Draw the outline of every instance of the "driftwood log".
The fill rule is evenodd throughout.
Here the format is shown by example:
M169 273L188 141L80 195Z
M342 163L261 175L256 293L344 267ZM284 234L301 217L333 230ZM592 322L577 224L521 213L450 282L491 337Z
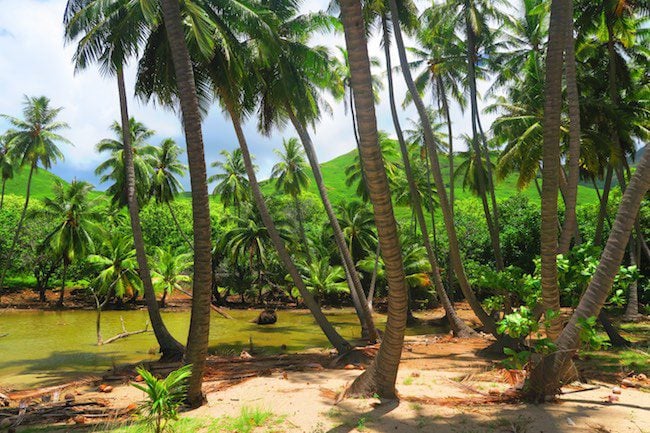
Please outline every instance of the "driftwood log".
M98 341L98 345L104 345L109 344L115 341L134 335L145 333L151 331L148 330L149 322L147 321L144 329L139 330L135 331L127 331L124 322L123 317L120 317L123 332L103 341Z

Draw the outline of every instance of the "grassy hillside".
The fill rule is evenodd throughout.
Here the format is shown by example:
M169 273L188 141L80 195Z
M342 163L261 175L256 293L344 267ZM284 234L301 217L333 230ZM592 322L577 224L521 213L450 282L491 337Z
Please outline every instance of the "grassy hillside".
M62 179L47 170L39 169L33 173L31 189L31 197L40 199L52 195L52 186L57 179L62 181ZM26 192L27 181L29 174L29 168L25 167L17 171L13 179L7 181L6 184L5 194L9 195L24 196Z
M345 170L353 161L358 151L354 150L322 164L322 173L329 192L330 200L335 204L347 200L354 195L354 188L345 185ZM534 184L519 192L516 184L517 174L512 174L507 178L496 183L496 194L498 199L505 199L519 193L529 197L532 202L539 203L540 199ZM578 192L578 204L592 203L598 200L596 192L593 188L580 184ZM469 190L462 190L462 179L455 178L455 188L456 201L477 199ZM448 160L445 158L440 161L444 179L449 179L449 169ZM319 195L313 177L308 191L314 194ZM274 191L270 182L263 187L265 193L270 194ZM454 163L456 167L460 164L461 160L458 156Z

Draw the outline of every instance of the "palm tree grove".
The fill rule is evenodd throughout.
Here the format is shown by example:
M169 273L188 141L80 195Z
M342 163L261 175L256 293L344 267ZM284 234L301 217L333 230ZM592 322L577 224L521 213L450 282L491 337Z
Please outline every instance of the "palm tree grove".
M650 432L650 2L640 0L6 0L0 20L0 432L243 433L428 432L457 433Z

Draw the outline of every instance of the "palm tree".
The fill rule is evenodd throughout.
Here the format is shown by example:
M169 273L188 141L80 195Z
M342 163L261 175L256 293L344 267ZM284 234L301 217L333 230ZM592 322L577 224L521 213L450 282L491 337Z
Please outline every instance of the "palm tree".
M48 169L58 160L63 159L63 155L56 144L61 143L71 144L67 139L60 135L59 131L69 128L67 124L56 119L63 109L59 107L51 107L49 99L45 96L37 97L29 97L25 96L23 112L23 119L16 118L5 115L0 116L8 120L13 129L6 132L5 137L5 144L10 150L9 157L20 167L30 166L23 209L15 231L11 246L5 257L5 263L0 280L0 288L3 287L7 270L15 252L16 245L22 230L30 199L32 179L34 172L40 167Z
M125 158L124 145L122 140L124 136L120 123L114 121L110 128L115 135L114 139L104 138L97 144L96 149L99 153L108 153L109 157L96 168L95 174L100 176L100 183L112 182L107 190L111 198L113 205L122 207L128 205L128 190L126 182L127 178L125 170ZM154 146L149 145L146 141L156 133L131 117L129 121L130 139L132 151L137 201L140 209L149 201L157 150Z
M174 0L162 0L164 23L172 58L186 139L192 196L194 239L194 270L192 312L186 359L193 367L188 386L188 403L192 406L200 406L204 400L201 389L202 379L208 348L212 291L212 267L211 226L207 178L199 103L190 54L186 43L179 3Z
M342 0L340 4L350 67L351 85L354 95L354 103L359 131L359 147L365 178L374 210L374 214L382 256L385 264L389 289L388 316L384 336L378 354L369 368L355 380L347 391L348 394L370 394L377 392L381 397L396 398L395 384L402 348L407 316L408 295L401 255L401 249L391 201L391 195L380 149L373 95L372 82L364 22L360 3L353 0Z
M455 21L449 17L449 11L443 5L433 4L422 13L419 19L421 23L416 35L420 47L410 49L411 54L417 59L409 64L411 68L423 67L423 71L414 79L417 90L423 93L429 86L435 102L443 114L447 129L449 172L449 198L452 215L454 208L455 199L453 127L451 118L450 103L451 97L464 112L466 104L465 95L462 86L466 80L465 73L465 42L455 33ZM407 101L412 100L411 95L407 94ZM425 144L422 136L421 144Z
M414 103L417 109L423 129L425 143L433 176L437 191L449 241L449 251L453 267L462 292L474 312L488 332L496 334L496 327L492 318L486 313L470 286L463 266L453 217L440 167L434 135L429 120L427 111L418 92L408 66L405 47L399 21L393 21L394 33L399 55L401 70ZM391 0L391 15L397 15L397 5Z
M477 80L483 71L480 69L483 59L490 57L497 46L496 33L490 27L490 22L499 22L503 20L503 15L496 6L500 3L482 0L452 0L447 3L447 7L458 12L453 19L464 32L466 53L467 83L470 95L472 138L472 146L477 156L483 154L487 162L488 182L484 182L483 178L479 178L479 195L483 203L485 217L494 251L497 269L502 270L504 266L500 245L499 235L498 208L494 189L489 150L484 132L481 125L478 103ZM489 211L488 195L489 195L493 211ZM482 160L477 158L477 164L482 164Z
M192 254L175 251L170 248L162 248L158 247L155 252L155 258L152 272L154 286L157 291L162 294L161 301L161 307L165 308L165 303L167 295L171 295L174 290L182 289L182 284L191 282L191 276L182 274L192 268Z
M407 2L403 2L402 9L395 11L398 13L388 15L386 11L382 11L381 18L384 50L385 54L388 82L389 99L393 123L397 136L410 198L409 203L420 228L430 266L434 275L434 286L437 294L442 303L454 334L458 336L470 336L474 333L459 317L455 311L451 302L447 295L440 277L436 255L430 241L422 207L422 201L410 159L409 151L399 120L394 90L392 71L392 61L390 53L390 47L391 43L390 36L392 32L388 25L397 21L404 22L407 29L415 26L416 19L413 11L414 6ZM427 186L428 192L427 199L431 196L431 184ZM432 217L435 212L432 205L430 209ZM435 222L433 228L435 229Z
M223 156L223 161L216 161L211 164L212 167L219 168L222 172L209 177L207 182L211 183L216 181L217 183L213 191L213 195L220 197L224 207L229 206L235 207L238 217L241 216L241 209L243 204L250 202L250 186L247 178L243 159L241 149L237 148L230 152L223 150L219 153Z
M98 292L104 294L107 300L115 298L120 302L127 297L133 297L142 292L143 285L139 275L136 254L131 237L107 232L98 252L88 256L88 262L97 270L98 274L95 282Z
M569 148L567 165L569 169L564 197L565 207L565 220L560 235L558 250L559 254L565 254L569 251L571 240L575 238L576 243L580 242L577 220L576 210L578 187L580 172L580 142L581 138L580 109L577 79L573 16L574 12L572 0L567 7L568 11L565 20L565 69L569 122Z
M311 255L307 238L305 234L304 223L304 218L299 197L303 190L307 188L309 184L309 179L307 163L304 158L304 152L301 148L296 138L291 138L287 140L283 140L283 151L274 150L281 161L273 166L271 174L271 179L275 179L275 187L278 191L282 190L285 194L289 194L293 199L297 217L300 237L307 259L308 263L311 262Z
M74 262L85 258L94 248L92 234L98 230L96 224L100 218L100 214L96 207L98 200L88 198L89 194L93 188L89 183L75 180L66 188L61 181L56 180L53 187L53 198L45 198L42 210L36 211L57 222L53 230L44 240L61 260L63 267L61 288L59 295L58 306L63 307L67 271L70 264Z
M240 260L247 261L249 271L252 275L257 269L257 283L259 291L259 299L261 302L263 283L263 271L267 262L267 250L269 249L271 242L269 231L262 221L260 214L253 209L249 209L243 216L236 219L236 226L225 233L222 239L222 244L229 253L232 263L238 265ZM291 234L285 227L281 222L275 226L282 240L287 241L291 238Z
M92 63L99 62L101 73L116 76L120 113L120 130L122 134L124 177L126 196L139 269L150 319L163 359L179 359L182 355L185 349L168 331L161 317L152 282L145 249L140 220L133 146L131 133L131 123L128 111L126 89L123 70L127 61L138 52L140 45L148 29L159 20L158 7L124 0L116 2L100 2L89 0L68 0L64 14L65 37L68 42L79 41L73 58L76 71L84 69Z
M5 138L2 136L0 136L0 176L2 184L1 190L0 201L0 209L2 209L4 201L5 191L6 181L12 179L14 175L14 165L11 159L9 152L9 148L5 142Z
M562 74L563 54L566 44L567 32L565 31L566 21L562 21L568 12L568 0L556 0L552 1L549 29L549 39L546 60L545 98L543 126L542 192L541 203L541 279L543 304L546 310L552 310L559 313L560 307L557 267L558 237L558 215L557 217L560 161L560 129L562 102ZM562 323L559 316L552 321L548 334L551 339L557 338L562 329Z
M160 147L156 148L154 166L151 181L150 193L158 204L166 204L177 228L179 232L191 250L193 250L193 244L181 227L171 204L182 188L177 176L184 176L187 168L184 164L180 163L179 158L180 149L173 139L168 138L162 141Z
M529 390L532 396L541 401L547 396L557 394L565 373L571 364L571 359L580 344L580 320L598 316L611 290L614 278L619 271L632 230L634 226L641 203L645 195L650 188L650 153L645 152L639 164L627 187L622 199L609 237L597 268L575 311L559 336L556 341L557 349L551 356L545 358L532 370Z
M308 43L316 32L329 31L339 24L336 18L321 13L302 15L297 14L297 3L270 2L266 5L277 14L280 22L276 29L278 40L281 45L280 54L274 57L274 62L262 65L262 89L260 93L260 116L259 126L263 133L269 134L273 125L282 124L287 117L298 133L307 157L341 257L351 291L352 299L362 327L362 335L372 342L378 339L370 309L370 305L365 297L359 276L355 269L355 265L344 239L326 189L312 139L307 126L320 118L322 108L328 108L319 90L325 90L337 98L347 99L345 93L351 96L348 86L345 85L349 72L345 66L338 63L331 58L327 49L321 46L310 47ZM342 50L344 58L347 54Z
M377 242L377 237L375 227L374 215L368 205L363 202L355 200L346 202L338 206L338 223L346 240L348 249L350 252L355 263L362 258L375 249Z

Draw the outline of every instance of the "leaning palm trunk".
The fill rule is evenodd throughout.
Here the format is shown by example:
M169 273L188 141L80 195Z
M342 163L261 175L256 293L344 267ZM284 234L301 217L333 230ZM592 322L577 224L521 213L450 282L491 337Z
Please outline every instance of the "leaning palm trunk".
M429 238L428 230L423 212L419 193L415 184L407 148L399 120L395 100L390 51L390 41L388 37L388 30L385 14L382 19L384 43L384 52L386 60L386 65L389 99L392 118L399 144L406 177L408 183L411 202L411 207L415 214L420 229L427 254L431 267L436 293L444 309L452 331L456 337L467 337L475 335L474 331L459 318L445 290L440 274L437 259Z
M0 209L2 209L3 208L5 193L6 180L8 179L3 179L2 182L2 187L0 199Z
M185 233L182 228L179 222L171 204L168 200L167 205L170 213L179 233L181 234L181 236L192 252L194 250L194 246L192 242Z
M467 54L467 64L468 80L470 91L471 116L472 134L472 144L475 155L478 174L478 192L482 202L487 226L494 252L497 270L504 270L504 263L500 246L496 199L493 189L489 150L481 127L481 139L485 145L483 150L478 140L478 133L477 129L479 125L478 99L476 85L476 72L475 68L476 44L474 31L471 26L470 17L466 15L465 20L465 31L467 42L466 52ZM485 152L486 162L486 170L487 180L483 175L483 168L482 157ZM490 210L487 195L490 194L492 199L493 211ZM470 6L470 0L465 0L466 13L469 14Z
M378 242L375 253L375 258L372 275L371 276L371 280L369 286L367 300L367 304L372 312L373 306L373 301L376 288L377 279L379 267L379 260L381 252L380 245Z
M448 157L449 169L449 208L452 219L454 215L455 191L454 165L453 130L449 106L444 85L442 78L439 75L435 77L438 89L438 93L446 119L448 134L448 149L449 153ZM449 290L451 290L453 283L452 261L451 256L448 256L448 271L447 273Z
M543 144L542 188L541 217L541 274L542 296L544 308L559 313L560 305L556 257L558 252L558 218L557 214L560 165L559 155L560 151L560 127L562 103L562 67L566 33L563 29L563 21L568 11L567 0L552 0L546 68ZM555 339L562 330L562 323L558 313L557 318L552 321L548 334L551 339Z
M613 170L610 163L607 167L604 185L603 188L602 193L599 197L599 211L597 219L593 243L597 246L600 246L602 241L602 236L604 228L604 224L606 219L610 227L612 226L607 209L609 194L611 187L611 183L613 175ZM592 177L596 190L598 191L597 185L594 178Z
M136 259L144 290L144 295L150 319L154 333L159 344L163 359L170 360L181 359L185 348L169 333L161 317L152 281L145 249L139 214L139 207L135 190L135 174L133 158L133 150L131 144L131 136L123 71L121 68L117 73L118 89L121 115L124 163L126 177L125 182L128 208L136 253Z
M569 251L572 238L579 242L577 234L577 223L576 206L579 177L580 139L581 132L579 99L576 74L575 43L573 33L573 6L572 2L569 6L570 10L567 16L566 33L566 51L565 68L569 117L569 151L568 160L569 172L566 193L564 197L565 205L565 220L560 236L558 253L565 254Z
M287 104L286 109L290 119L300 138L311 167L314 178L331 227L333 231L335 241L339 250L347 277L351 282L350 287L351 295L354 290L357 294L356 297L352 295L353 302L355 298L359 301L359 305L355 304L355 309L359 312L359 317L362 328L362 334L368 338L371 343L375 342L378 337L371 311L371 304L365 297L359 276L350 252L348 248L337 218L329 199L324 181L313 143L309 134L303 123L298 120L291 106ZM370 306L364 310L362 303Z
M22 229L29 204L31 189L31 183L34 171L36 170L36 161L31 164L27 182L26 195L23 209L17 226L14 235L11 246L5 259L5 265L2 271L2 274L0 278L0 295L4 286L5 277L14 255L16 246L18 242Z
M61 288L60 290L58 304L57 302L58 307L63 307L64 304L65 286L67 274L69 264L67 259L64 258L63 263L63 268L62 277Z
M184 36L178 0L163 0L162 5L164 16L164 22L170 46L179 93L184 130L186 138L192 197L194 248L194 266L192 298L192 310L185 361L192 364L192 374L188 383L187 401L192 406L200 406L203 401L203 395L201 390L202 378L208 349L212 292L212 263L211 226L208 189L200 113L191 61Z
M627 304L623 319L627 321L632 321L637 319L639 315L638 292L638 281L636 280L631 282L628 291L628 297ZM630 256L630 262L638 266L638 262L640 254L640 242L638 238L634 242L630 242L629 254Z
M457 236L444 182L441 171L433 134L426 110L412 78L410 71L400 27L399 22L394 20L394 30L402 72L408 88L418 112L423 128L424 138L441 207L449 241L449 252L455 273L462 292L475 314L482 323L487 332L496 334L496 326L493 319L486 313L470 286L461 259ZM397 16L397 12L393 10L394 1L391 1L391 16Z
M546 396L556 394L561 386L561 381L571 364L571 357L578 348L580 341L580 327L578 320L598 316L611 290L614 279L619 270L636 217L645 194L650 188L650 153L646 152L643 157L622 198L614 223L597 268L571 319L556 341L557 351L542 360L532 371L530 383L531 396L538 400L543 400Z
M389 186L379 143L373 95L372 82L365 30L360 2L356 0L340 0L341 11L349 57L351 84L354 96L360 141L360 158L373 208L376 225L389 288L387 320L383 340L377 355L367 370L353 382L346 392L347 395L366 395L376 393L383 398L397 398L395 384L402 351L407 315L408 294L404 271L397 225L394 217Z
M334 328L322 312L318 304L306 287L302 278L283 242L269 212L257 180L252 160L242 128L240 119L236 110L229 108L229 112L241 150L254 199L265 227L282 263L286 268L304 301L317 323L332 345L340 354L350 350L350 345Z
M308 263L311 264L312 260L308 242L305 231L304 224L304 219L301 204L299 198L297 194L291 194L294 201L294 206L296 210L296 214L298 222L299 229L299 233L303 246L306 257Z

